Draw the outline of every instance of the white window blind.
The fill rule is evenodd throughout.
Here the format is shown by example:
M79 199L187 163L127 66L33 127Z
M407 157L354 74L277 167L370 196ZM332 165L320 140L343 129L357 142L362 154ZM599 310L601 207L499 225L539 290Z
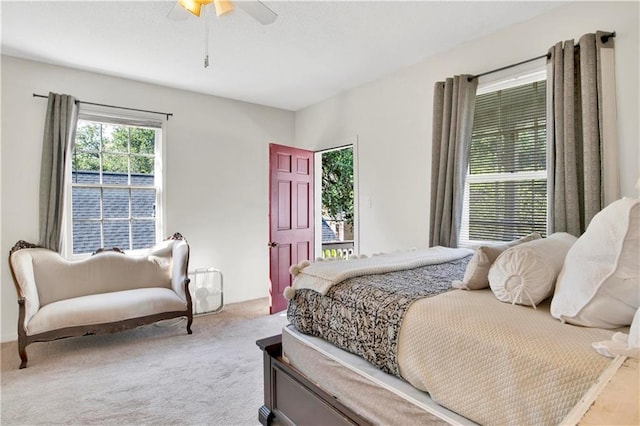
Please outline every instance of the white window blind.
M466 246L485 241L509 241L535 231L542 235L546 233L547 196L546 147L546 89L544 80L477 95L476 99L469 167L466 181L463 220L459 245Z

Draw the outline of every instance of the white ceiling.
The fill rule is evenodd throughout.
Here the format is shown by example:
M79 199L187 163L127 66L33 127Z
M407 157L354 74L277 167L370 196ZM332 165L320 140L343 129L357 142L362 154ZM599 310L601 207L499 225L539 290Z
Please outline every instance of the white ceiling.
M210 68L204 69L205 19L193 17L183 21L171 21L166 16L174 5L174 1L1 1L2 44L3 54L143 81L208 94L231 98L295 111L328 98L340 92L373 80L467 41L531 18L563 4L558 2L414 1L263 1L279 15L275 23L264 27L238 7L233 13L219 18L210 13Z

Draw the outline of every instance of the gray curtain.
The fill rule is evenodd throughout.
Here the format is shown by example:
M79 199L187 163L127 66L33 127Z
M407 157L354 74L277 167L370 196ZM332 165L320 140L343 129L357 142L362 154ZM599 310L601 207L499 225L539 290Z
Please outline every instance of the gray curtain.
M465 178L468 166L476 94L478 79L467 75L460 75L435 84L434 90L431 187L430 220L430 246L457 247L462 217Z
M40 216L39 242L41 246L57 251L61 250L62 239L61 234L63 216L66 160L71 157L69 153L75 138L78 110L76 100L73 96L49 93L44 132L40 181Z
M567 232L578 237L583 233L593 216L609 203L620 197L618 164L614 56L614 37L607 37L610 33L598 32L582 36L576 46L573 40L560 42L550 48L547 64L547 113L548 167L549 219L548 232Z

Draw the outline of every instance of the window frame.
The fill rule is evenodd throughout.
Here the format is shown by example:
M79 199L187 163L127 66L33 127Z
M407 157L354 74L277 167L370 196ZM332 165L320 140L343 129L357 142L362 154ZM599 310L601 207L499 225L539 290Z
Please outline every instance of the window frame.
M469 239L469 217L470 183L482 183L502 181L504 182L537 179L544 179L548 182L549 177L548 160L546 170L505 173L470 174L468 165L465 178L463 204L463 210L460 231L458 242L458 247L476 248L482 245L493 245L503 243L505 241L483 240L473 240ZM502 73L500 76L489 81L484 81L480 78L476 96L507 89L540 81L547 80L546 65L544 64L537 65L533 63L533 69L531 66L525 69L513 71L507 74ZM549 223L549 209L547 208L546 222ZM547 190L547 206L549 203L549 194ZM548 154L548 145L546 148Z
M114 112L98 106L85 107L82 103L78 116L78 121L89 121L112 125L120 125L134 127L152 128L155 132L154 147L154 186L96 184L80 185L84 187L90 187L125 189L156 189L155 210L155 244L162 240L166 232L164 221L164 211L166 206L164 190L166 179L164 172L163 161L166 155L166 120L160 120L154 115L142 113L127 113ZM65 186L63 224L63 246L62 255L68 259L81 259L91 256L91 252L73 254L73 231L72 194L74 186L72 172L72 158L74 146L70 146L67 154L69 159L66 163L65 176ZM125 253L134 254L141 254L149 249L123 249Z

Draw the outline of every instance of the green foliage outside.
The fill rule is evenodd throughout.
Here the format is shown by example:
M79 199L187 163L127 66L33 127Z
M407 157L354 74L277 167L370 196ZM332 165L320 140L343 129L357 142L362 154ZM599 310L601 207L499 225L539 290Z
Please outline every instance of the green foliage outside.
M73 152L73 170L82 171L100 171L100 158L102 153L102 171L108 172L129 173L128 163L129 159L131 164L130 174L154 174L154 166L155 131L151 129L86 122L79 122L76 134L76 141Z
M322 158L322 196L323 214L330 219L337 220L343 220L352 225L353 223L353 207L354 203L353 180L353 152L352 148L344 149L323 153Z

